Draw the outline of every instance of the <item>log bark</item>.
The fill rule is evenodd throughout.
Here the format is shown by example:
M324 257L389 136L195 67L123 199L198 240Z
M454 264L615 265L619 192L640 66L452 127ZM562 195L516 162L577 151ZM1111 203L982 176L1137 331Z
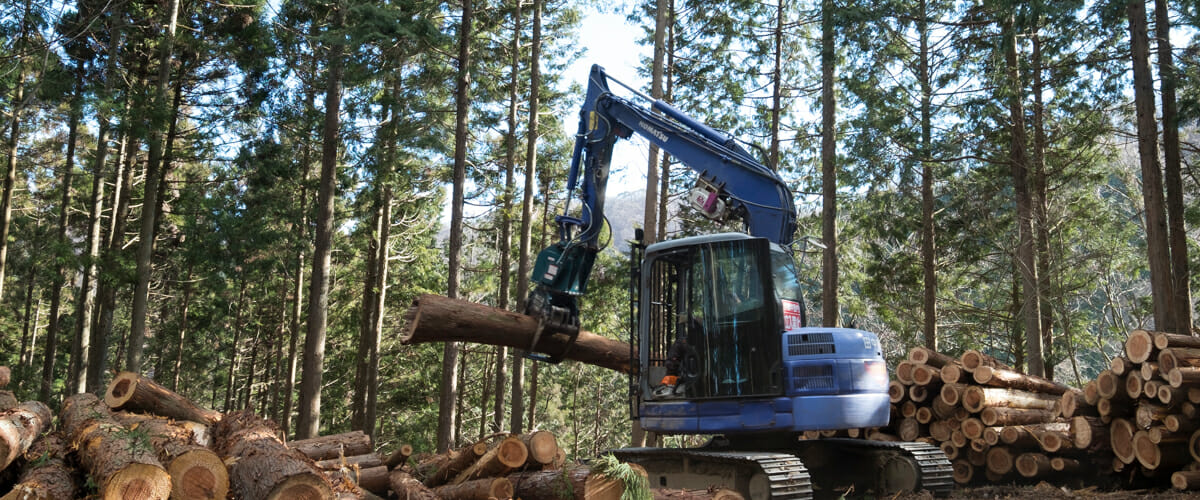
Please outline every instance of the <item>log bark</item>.
M1200 471L1177 471L1172 474L1171 479L1172 486L1176 489L1181 490L1193 490L1200 489Z
M1135 329L1129 336L1125 344L1125 349L1126 355L1133 363L1142 363L1151 359L1158 350L1155 348L1153 335L1148 331L1140 329Z
M366 455L372 451L371 438L361 431L352 431L344 433L321 436L313 438L288 442L288 447L295 449L314 461L328 460L344 456Z
M412 446L408 444L403 444L396 449L383 463L388 466L389 470L395 468L404 466L412 455L414 450Z
M401 469L398 468L391 471L388 476L390 489L396 494L399 499L408 500L438 500L438 496L420 481Z
M114 419L108 407L93 394L84 393L70 396L65 400L60 417L65 436L75 448L81 463L88 472L102 498L127 500L138 499L167 499L171 492L171 478L158 459L148 441L138 438Z
M1033 452L1020 454L1015 461L1015 467L1020 475L1027 478L1041 477L1053 471L1049 457L1041 453L1034 453Z
M389 486L389 472L386 466L378 465L378 466L361 468L354 466L348 466L326 471L326 475L332 482L343 481L374 494L386 496Z
M522 435L519 438L526 448L528 453L528 459L526 465L533 466L543 466L553 464L559 452L559 447L556 435L550 431L538 430Z
M969 386L964 392L962 399L962 406L971 412L981 412L988 407L999 407L1056 411L1058 401L1061 397L1051 395L998 387Z
M334 458L325 460L317 461L315 465L324 470L335 470L346 467L365 469L386 465L383 458L373 452L367 454Z
M1058 396L1070 390L1068 386L1040 377L1028 375L1024 375L1014 371L985 366L981 366L974 371L973 379L979 384L995 387L1003 387L1028 391L1052 394Z
M418 464L416 468L417 476L423 479L423 483L428 487L436 487L446 483L468 468L488 451L487 444L482 441L469 446L440 454Z
M908 360L919 365L928 365L936 368L940 368L949 364L953 364L957 362L956 358L940 353L924 347L914 347L909 351Z
M222 414L213 410L200 407L186 398L142 375L131 372L122 372L110 383L105 394L104 401L110 408L131 411L138 411L179 420L189 420L211 425L221 420Z
M991 448L986 455L986 465L987 469L995 474L1002 475L1006 474L1012 471L1014 464L1014 457L1009 448L1002 446Z
M1055 472L1078 473L1082 467L1080 462L1075 459L1063 457L1053 457L1051 460L1051 467Z
M1109 433L1109 426L1105 425L1096 417L1076 416L1071 419L1071 432L1075 447L1082 450L1095 449L1110 446Z
M143 432L148 436L157 458L165 467L171 478L171 499L176 500L224 500L229 492L229 480L227 468L221 458L208 448L207 429L196 429L200 424L190 425L177 423L169 419L119 414L114 418L131 431Z
M228 414L218 423L214 431L215 451L231 461L228 469L232 492L242 498L251 499L279 500L296 498L326 499L334 497L332 485L315 463L301 452L286 445L278 438L279 430L271 421L262 419L247 410Z
M17 483L9 493L1 497L0 500L57 500L77 498L79 486L76 471L68 465L68 444L60 433L50 433L39 438L26 453L27 460Z
M1190 437L1190 432L1171 431L1164 426L1154 426L1147 430L1150 441L1155 444L1178 443L1187 443Z
M940 375L944 383L949 384L960 382L963 376L964 371L958 363L954 363L952 364L948 364L942 367L940 371Z
M546 471L524 472L512 474L507 477L514 487L514 498L537 499L546 498L584 500L618 500L624 492L624 485L619 481L611 479L599 474L593 474L588 467L578 466L559 471ZM571 493L564 496L564 492Z
M1035 424L1052 422L1055 418L1055 412L1046 410L1026 409L995 407L988 407L980 414L980 418L986 426L1005 426Z
M423 295L413 302L407 317L411 318L402 338L402 343L409 344L461 341L512 347L529 350L538 326L537 320L531 317L471 302L434 295ZM581 330L574 344L565 354L565 358L610 369L624 373L634 370L630 362L630 346L626 343ZM559 353L566 345L566 341L558 336L544 336L532 347L532 351L544 353Z
M1154 346L1160 350L1179 347L1188 348L1200 348L1200 337L1184 334L1176 334L1164 332L1154 332Z
M484 500L506 498L513 498L514 490L512 482L506 478L495 478L487 477L455 484L446 485L434 488L433 492L443 499L454 500Z
M1011 370L1012 368L995 358L975 350L967 350L960 358L963 369L969 372L973 372L980 367L984 366Z
M20 456L30 449L39 435L50 426L53 416L49 408L43 403L36 401L29 401L7 410L0 411L0 472L5 469Z
M1187 401L1187 391L1182 388L1174 388L1169 386L1169 384L1160 384L1157 388L1157 392L1156 397L1162 404L1170 406L1179 404Z
M1187 386L1191 386L1200 385L1200 367L1178 367L1169 371L1166 377L1171 387L1176 388Z
M1170 348L1161 350L1157 356L1159 370L1162 372L1169 372L1173 369L1179 367L1195 367L1200 366L1200 348L1178 348Z
M1189 433L1195 430L1198 426L1196 421L1187 418L1181 415L1169 415L1162 421L1165 428L1172 432L1185 432Z
M9 367L5 366L0 366L0 388L4 388L10 383L11 379L11 371Z
M488 451L465 470L456 476L449 484L457 485L472 480L503 475L524 465L528 459L528 450L522 441L515 437L508 437L489 447Z

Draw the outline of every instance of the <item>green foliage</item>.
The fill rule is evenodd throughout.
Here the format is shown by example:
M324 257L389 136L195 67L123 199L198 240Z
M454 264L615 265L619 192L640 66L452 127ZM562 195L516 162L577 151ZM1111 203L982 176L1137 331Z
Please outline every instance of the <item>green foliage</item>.
M593 471L607 477L621 482L624 486L624 490L621 496L621 500L644 500L652 498L647 478L625 463L620 462L612 454L606 454L595 460L592 464Z

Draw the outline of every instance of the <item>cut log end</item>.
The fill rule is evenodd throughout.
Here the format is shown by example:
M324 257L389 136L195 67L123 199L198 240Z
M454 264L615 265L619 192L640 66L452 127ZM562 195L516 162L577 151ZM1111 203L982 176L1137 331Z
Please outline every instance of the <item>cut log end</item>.
M1127 357L1134 363L1142 363L1149 360L1155 349L1154 344L1154 340L1151 334L1145 330L1138 329L1131 332L1125 344L1125 349Z
M227 497L229 489L228 472L225 465L216 454L208 450L196 449L185 453L176 458L167 466L172 482L174 498L180 500L219 500Z
M101 487L101 496L106 499L134 500L167 499L171 492L171 480L167 472L160 467L147 464L132 464L110 477L106 484Z
M282 482L269 494L266 500L325 500L333 497L333 492L328 483L321 481L319 477L314 475L296 475Z

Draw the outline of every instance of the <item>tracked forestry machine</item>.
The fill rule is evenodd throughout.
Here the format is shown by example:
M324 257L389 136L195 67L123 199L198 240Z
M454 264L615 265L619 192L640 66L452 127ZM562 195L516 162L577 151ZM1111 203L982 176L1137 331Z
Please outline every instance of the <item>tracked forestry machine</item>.
M571 195L564 215L556 217L560 240L539 253L531 278L535 284L524 312L539 319L538 334L531 346L544 336L562 336L565 350L527 354L548 363L561 361L581 328L577 299L584 293L604 232L605 193L614 143L635 134L645 137L698 174L687 199L694 208L713 220L740 219L746 231L683 238L644 246L635 241L631 261L631 353L637 368L631 378L632 412L645 430L659 433L712 436L707 445L697 448L627 448L612 451L622 460L640 464L648 471L652 488L705 488L720 483L754 499L798 499L844 491L883 494L922 489L941 495L952 488L951 465L939 449L922 443L900 443L847 439L801 440L802 431L877 427L889 424L888 376L877 335L859 329L808 327L791 247L797 227L792 193L778 174L761 163L728 134L701 123L661 100L653 99L606 75L602 67L592 66L566 186ZM609 84L623 86L633 97L617 96ZM576 198L582 203L574 217L569 201Z

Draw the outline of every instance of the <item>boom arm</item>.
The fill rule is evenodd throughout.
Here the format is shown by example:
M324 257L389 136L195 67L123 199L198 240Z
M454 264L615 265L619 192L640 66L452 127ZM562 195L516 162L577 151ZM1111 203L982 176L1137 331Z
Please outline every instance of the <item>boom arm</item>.
M727 134L701 123L661 100L654 100L608 76L600 66L592 65L586 98L582 108L567 183L568 193L577 193L582 205L579 217L563 215L555 217L560 240L539 254L531 280L537 284L526 305L526 313L540 317L548 333L574 336L578 330L578 312L575 298L584 293L596 255L601 250L599 241L603 231L605 200L613 146L617 139L638 133L698 173L697 188L690 197L695 205L710 218L723 219L729 216L742 218L748 234L786 246L790 244L796 229L796 216L791 192L778 174L760 163ZM610 80L650 102L650 109L610 93ZM529 355L534 358L557 362L566 351L552 355ZM564 214L570 211L570 196Z

